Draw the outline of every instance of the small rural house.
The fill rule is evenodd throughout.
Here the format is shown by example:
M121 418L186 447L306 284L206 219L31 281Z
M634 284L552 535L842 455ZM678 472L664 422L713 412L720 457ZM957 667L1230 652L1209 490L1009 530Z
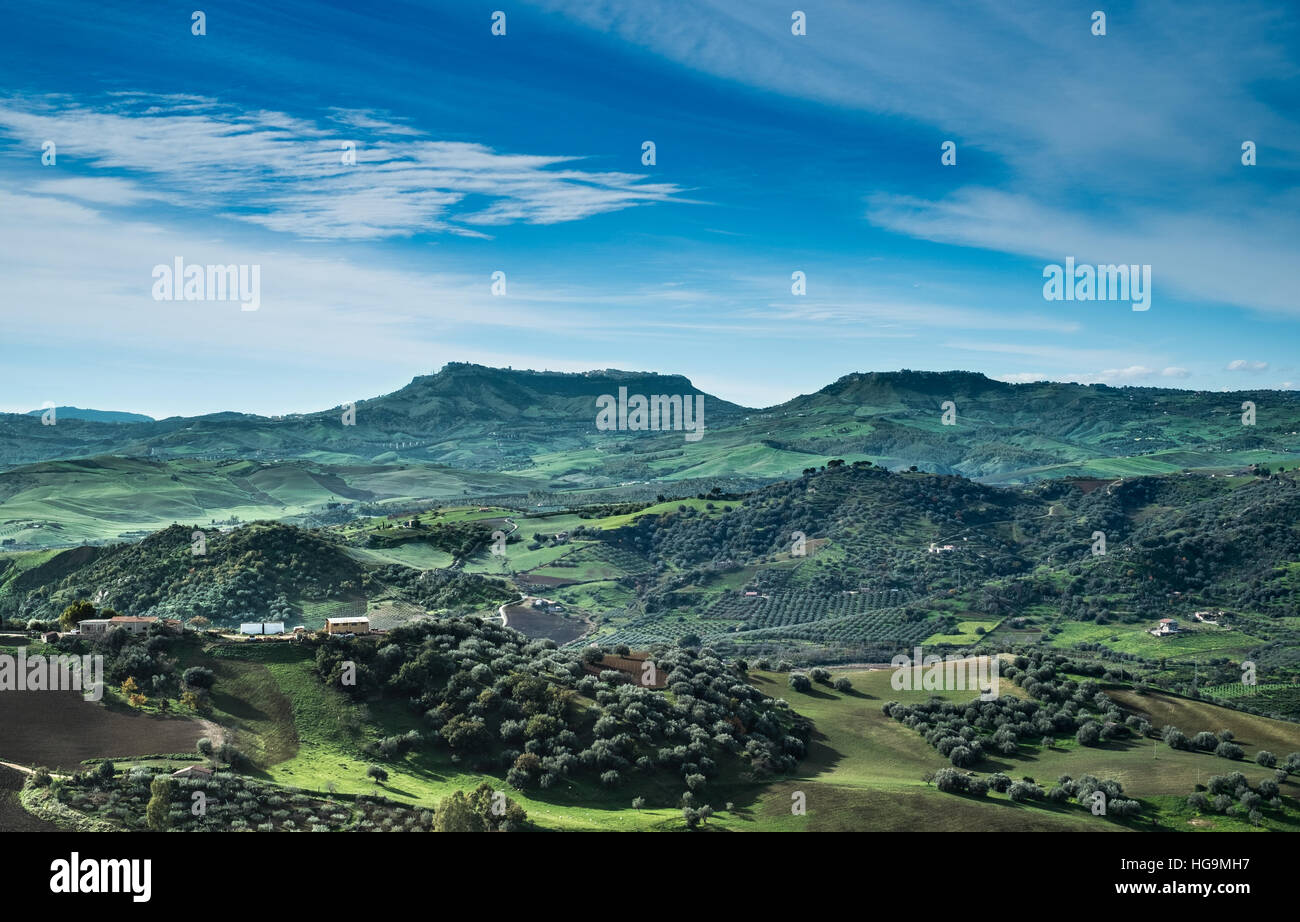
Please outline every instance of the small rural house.
M327 634L370 634L370 620L365 617L344 617L342 618L327 618L325 624L325 630Z
M1164 636L1179 632L1178 622L1175 619L1165 618L1160 620L1157 627L1150 632L1155 636Z
M111 630L123 630L134 635L145 634L150 626L160 620L155 617L131 616L117 616L109 619L89 619L79 622L78 629L83 636L105 636Z
M192 778L207 779L213 777L213 770L205 765L193 764L172 773L171 777L178 778Z

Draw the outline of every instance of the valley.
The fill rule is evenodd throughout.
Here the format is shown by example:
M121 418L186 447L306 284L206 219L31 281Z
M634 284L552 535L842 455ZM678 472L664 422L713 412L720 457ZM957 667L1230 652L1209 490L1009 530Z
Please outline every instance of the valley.
M383 434L395 448L366 457L347 431L310 448L284 442L304 421L237 419L205 424L239 433L229 452L260 439L259 457L204 457L175 451L205 426L105 423L137 434L128 453L21 462L0 472L0 653L86 650L87 640L70 631L84 618L174 618L184 633L114 646L105 705L77 707L77 720L91 721L73 739L19 731L51 722L69 726L67 715L8 708L0 759L86 776L56 804L24 787L35 821L66 822L69 805L89 822L132 825L134 814L93 806L114 803L117 778L90 776L104 758L133 773L205 763L268 804L310 793L329 830L380 821L411 827L457 791L507 788L530 829L1290 829L1300 821L1293 779L1285 768L1245 771L1243 807L1217 810L1187 805L1211 776L1300 750L1300 480L1288 446L1296 422L1241 435L1206 410L1207 396L1045 384L1058 407L1034 412L1059 421L1057 436L1018 436L1012 386L969 375L855 375L814 396L763 412L723 405L700 440L682 442L681 433L596 431L584 393L594 386L690 391L689 381L603 372L595 384L580 376L455 368L357 408L358 428L393 401L414 417ZM928 654L995 657L1010 669L1064 656L1072 729L1008 742L985 727L974 781L949 778L945 753L881 709L890 701L932 707L931 693L896 691L889 662L918 648ZM1114 781L1121 817L1094 817L1071 802L1092 791L1078 777ZM334 656L411 658L399 671L367 658L361 690L333 685ZM662 692L599 663L655 662L671 673ZM757 715L800 729L768 755L753 735ZM500 397L507 385L532 387L528 417L516 427ZM691 700L741 709L698 735ZM1137 400L1175 407L1144 425L1114 426ZM548 715L538 738L515 738L514 715ZM366 619L362 637L326 635L327 619ZM1179 748L1197 732L1238 757ZM107 726L168 730L153 745ZM1028 700L1034 685L1003 682L1004 701ZM282 624L283 635L249 638L241 625ZM944 426L940 396L955 393L958 425ZM695 748L680 761L666 755L678 739ZM1281 394L1268 399L1282 414L1300 414ZM1000 775L1036 780L998 791ZM197 668L213 678L194 687L187 678ZM636 730L644 708L665 712Z

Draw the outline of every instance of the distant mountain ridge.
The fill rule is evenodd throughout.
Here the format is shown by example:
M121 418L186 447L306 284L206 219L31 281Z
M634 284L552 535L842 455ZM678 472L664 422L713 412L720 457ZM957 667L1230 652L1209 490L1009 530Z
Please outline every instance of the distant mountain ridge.
M108 411L67 406L53 407L56 419L75 419L87 421L111 423L127 423L156 422L154 418L146 415L120 411ZM45 408L28 411L25 415L29 416L40 417L47 413L50 408Z
M819 390L764 409L747 408L705 393L684 376L612 369L572 372L505 369L451 362L435 374L418 376L396 391L341 407L275 418L231 412L122 424L60 415L56 426L43 426L38 416L0 415L0 466L111 454L166 459L295 459L331 464L427 462L466 470L544 475L551 483L620 483L739 474L780 479L831 457L864 458L889 467L910 467L977 478L1023 480L1069 475L1100 476L1283 461L1300 452L1300 393L1289 391L1218 392L1046 382L1011 384L974 372L897 371L849 373ZM595 399L625 387L629 394L705 396L705 437L685 445L680 433L597 431ZM1250 400L1257 418L1245 425L1242 405Z

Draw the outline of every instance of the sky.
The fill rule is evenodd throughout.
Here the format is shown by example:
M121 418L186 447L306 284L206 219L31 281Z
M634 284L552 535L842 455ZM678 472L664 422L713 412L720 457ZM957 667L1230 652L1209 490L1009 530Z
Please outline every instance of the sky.
M859 371L965 369L1010 381L1054 380L1207 389L1300 387L1300 188L1300 7L1293 3L1106 3L1105 35L1095 34L1094 3L852 0L495 0L479 2L205 2L198 36L191 6L70 2L7 7L0 56L0 412L69 405L171 416L233 410L266 414L314 411L392 391L450 361L565 371L613 368L683 374L704 390L746 406L772 405ZM1150 265L1150 309L1115 300L1046 300L1043 271L1070 258L1079 265ZM156 299L155 267L182 264L258 267L259 302Z

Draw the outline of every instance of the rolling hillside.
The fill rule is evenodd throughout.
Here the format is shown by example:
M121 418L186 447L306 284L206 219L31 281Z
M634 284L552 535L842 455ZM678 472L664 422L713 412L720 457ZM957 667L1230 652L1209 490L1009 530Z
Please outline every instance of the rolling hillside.
M202 525L290 517L325 511L330 507L394 501L432 500L482 494L526 492L538 484L534 480L492 473L457 470L423 462L348 464L325 464L307 461L264 462L243 460L222 461L101 456L84 459L36 463L0 473L0 538L19 546L47 547L135 539L179 520Z

